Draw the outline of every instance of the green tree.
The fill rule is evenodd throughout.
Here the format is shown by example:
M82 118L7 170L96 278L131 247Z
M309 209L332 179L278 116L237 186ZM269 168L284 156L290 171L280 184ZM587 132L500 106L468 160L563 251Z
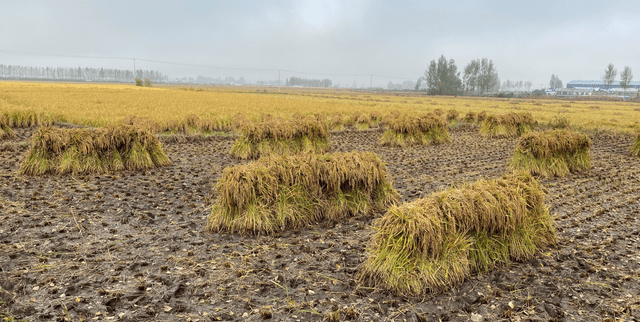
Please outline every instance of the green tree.
M617 75L617 71L614 67L614 65L610 63L605 70L605 72L602 78L603 81L607 86L609 89L611 85L614 82Z
M456 95L460 93L462 85L462 82L460 78L460 72L457 71L457 67L453 59L447 61L443 54L437 61L437 64L435 60L431 61L429 67L425 72L425 79L428 93L431 95Z
M621 76L620 84L622 88L626 91L633 78L632 70L629 66L625 66L625 67L620 76Z

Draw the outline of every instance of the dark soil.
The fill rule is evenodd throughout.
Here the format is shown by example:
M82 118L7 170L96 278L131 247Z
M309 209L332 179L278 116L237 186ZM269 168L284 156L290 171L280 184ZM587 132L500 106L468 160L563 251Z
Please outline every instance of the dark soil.
M271 236L240 236L205 232L215 181L225 167L240 163L228 154L234 138L222 138L165 143L165 151L174 165L143 172L114 173L109 175L24 177L15 173L26 151L30 130L18 130L19 138L0 145L0 316L33 321L129 320L178 321L288 321L329 320L328 315L339 310L339 320L370 321L565 321L640 320L640 162L628 154L631 136L593 135L592 171L541 181L548 191L546 202L556 220L559 247L542 251L535 259L480 274L448 292L417 299L400 298L383 291L359 286L354 279L372 232L369 228L372 218L357 218L336 225L321 223L308 229ZM389 171L404 201L411 201L447 187L481 178L496 178L502 174L515 146L516 139L486 139L478 136L476 127L465 125L452 130L452 144L404 149L379 146L380 131L346 131L331 135L333 151L376 151L388 164Z

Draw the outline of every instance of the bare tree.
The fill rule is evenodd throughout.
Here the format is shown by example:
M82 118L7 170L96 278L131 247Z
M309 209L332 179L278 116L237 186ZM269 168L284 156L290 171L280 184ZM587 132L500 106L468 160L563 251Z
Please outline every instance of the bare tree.
M632 70L629 66L625 66L625 67L620 76L621 76L620 84L622 88L626 91L633 78Z
M550 82L550 88L561 88L563 87L563 83L562 82L557 75L553 74L552 74Z
M603 81L607 86L609 89L611 85L615 80L616 75L617 77L617 71L612 63L610 63L605 70L605 72L602 78Z

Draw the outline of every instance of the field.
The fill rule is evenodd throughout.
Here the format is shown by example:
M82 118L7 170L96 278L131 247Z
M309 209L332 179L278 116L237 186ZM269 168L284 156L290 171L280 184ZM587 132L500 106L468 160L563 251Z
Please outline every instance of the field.
M553 124L553 117L566 116L574 130L584 130L591 138L591 169L583 173L539 179L546 191L546 204L555 221L558 244L530 260L476 275L451 290L416 298L396 296L380 289L364 287L355 280L358 268L365 260L375 216L358 216L337 222L321 222L308 229L295 229L264 236L207 232L207 219L217 198L214 187L226 167L247 163L228 154L236 138L233 134L164 138L163 148L173 165L148 170L116 172L101 175L23 176L18 171L36 127L14 129L16 136L0 143L0 316L33 321L143 320L166 321L483 321L553 320L558 321L632 321L640 317L640 162L629 154L640 119L639 103L541 100L474 99L292 90L285 95L262 91L241 92L168 88L140 88L118 85L79 85L0 83L0 112L29 111L51 115L53 121L86 125L101 125L122 120L129 115L148 117L160 122L183 118L192 113L202 117L230 117L239 112L257 119L263 112L288 118L296 113L341 113L348 117L355 112L430 112L436 109L495 113L530 112L543 128ZM478 135L479 124L451 123L450 143L401 147L380 145L383 129L333 131L328 137L332 152L368 151L376 153L387 165L391 181L405 203L439 190L484 178L499 178L509 166L518 138L489 138Z
M446 112L451 109L457 110L462 117L468 112L486 111L491 114L511 112L530 112L537 122L548 124L559 118L566 118L576 128L592 130L614 130L627 133L634 133L640 130L640 103L626 103L599 101L575 101L536 99L518 99L433 97L422 95L380 95L339 90L331 90L294 88L282 89L282 93L277 95L277 88L190 88L170 87L148 88L120 85L110 85L1 82L0 87L0 111L27 112L41 113L59 121L88 125L102 125L112 122L118 122L131 115L150 118L155 121L182 120L190 113L203 118L231 118L239 112L250 118L257 118L263 113L289 118L296 113L309 114L320 112L328 114L340 113L348 116L356 112L368 113L374 110L386 114L396 110L409 113L430 112L436 109Z

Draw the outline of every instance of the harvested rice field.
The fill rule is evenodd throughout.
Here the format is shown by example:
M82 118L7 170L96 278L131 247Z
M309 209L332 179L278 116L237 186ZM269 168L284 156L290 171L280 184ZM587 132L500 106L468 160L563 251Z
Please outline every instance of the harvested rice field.
M0 317L42 321L470 321L630 321L640 319L640 162L629 152L636 136L599 131L590 133L591 169L561 177L537 178L546 193L544 201L555 223L557 245L541 249L533 258L477 274L442 292L403 297L379 288L362 286L357 277L375 231L370 227L384 212L315 223L309 227L289 229L266 235L211 232L206 229L212 206L219 200L214 187L226 168L251 162L229 155L236 136L197 136L171 140L164 137L162 149L172 164L138 171L124 171L95 174L25 176L18 171L29 150L29 139L37 128L18 128L0 144ZM386 164L386 170L402 202L412 202L437 192L482 179L498 179L507 171L518 137L494 138L479 136L480 125L461 123L449 128L450 143L435 145L384 146L380 144L384 129L337 131L327 135L332 152L375 152Z

